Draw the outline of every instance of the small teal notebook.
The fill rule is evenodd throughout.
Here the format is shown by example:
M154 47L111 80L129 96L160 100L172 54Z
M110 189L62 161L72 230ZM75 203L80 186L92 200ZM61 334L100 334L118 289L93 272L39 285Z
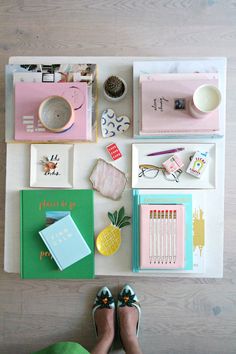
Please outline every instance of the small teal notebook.
M91 251L73 220L71 216L69 214L58 221L38 232L40 235L58 266L61 271L78 261L89 255Z

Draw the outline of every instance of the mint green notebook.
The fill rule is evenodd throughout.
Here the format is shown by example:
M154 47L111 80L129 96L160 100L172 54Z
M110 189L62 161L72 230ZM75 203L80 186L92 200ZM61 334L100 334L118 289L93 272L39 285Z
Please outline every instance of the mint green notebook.
M65 269L89 255L91 251L78 228L70 215L67 215L49 226L38 232L47 247L58 266L61 271Z
M31 279L85 279L94 277L94 225L93 202L93 190L22 190L20 194L21 224L21 277ZM71 216L89 248L92 252L85 257L62 271L58 267L52 257L50 252L39 235L39 231L45 228L46 224L46 211L66 211L70 212Z

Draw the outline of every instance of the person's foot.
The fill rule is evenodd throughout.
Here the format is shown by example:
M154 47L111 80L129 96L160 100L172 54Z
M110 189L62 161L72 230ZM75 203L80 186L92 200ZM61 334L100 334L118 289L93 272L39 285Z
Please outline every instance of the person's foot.
M103 287L97 293L93 308L93 319L98 343L101 342L104 348L108 351L112 345L114 339L115 333L115 308L114 299L110 291L107 287Z
M126 306L124 307L120 307L117 309L119 318L120 334L122 342L125 344L125 342L137 336L136 331L137 333L137 327L139 316L136 307L130 307Z
M129 285L125 285L121 291L118 296L117 311L118 318L119 322L120 335L122 343L125 349L132 343L138 343L137 339L141 312L140 305L137 297L133 289Z
M97 309L94 316L95 324L96 325L97 333L98 340L102 340L106 341L108 348L110 348L114 339L115 331L114 324L114 320L115 312L114 308L103 308L101 309Z

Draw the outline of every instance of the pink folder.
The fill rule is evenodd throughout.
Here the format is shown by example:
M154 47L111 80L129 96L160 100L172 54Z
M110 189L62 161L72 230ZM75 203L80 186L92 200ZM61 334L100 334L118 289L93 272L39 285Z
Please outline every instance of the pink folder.
M88 140L87 115L87 83L81 82L75 82L71 83L15 83L15 140L28 141L52 141L73 140L77 141L82 140ZM46 130L41 124L38 117L38 109L41 102L48 97L55 95L64 96L73 105L75 116L75 122L69 130L61 133L56 133Z
M196 88L204 84L210 84L218 87L218 73L200 73L184 74L170 73L168 74L158 74L140 75L140 103L141 115L141 129L140 134L150 133L195 132L211 132L219 130L219 113L218 109L213 112L208 116L201 119L194 118L190 115L188 106L191 99ZM175 99L185 99L185 109L175 109Z
M169 269L184 268L185 242L185 209L184 205L150 205L140 205L140 269Z

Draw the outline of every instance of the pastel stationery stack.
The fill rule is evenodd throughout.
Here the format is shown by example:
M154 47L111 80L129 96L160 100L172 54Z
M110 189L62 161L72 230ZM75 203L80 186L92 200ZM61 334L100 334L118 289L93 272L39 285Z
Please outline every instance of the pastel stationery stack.
M93 201L93 190L21 190L20 195L21 250L21 277L27 279L81 279L94 277L94 234ZM55 217L55 212L70 212L70 214L57 221L58 216ZM49 221L48 217L56 222L45 228Z
M88 140L89 134L87 127L87 107L88 103L87 88L87 84L83 82L76 83L15 83L15 139L24 141L28 140L33 141L73 140L75 141L82 140ZM42 126L38 116L38 110L41 103L43 101L50 96L61 96L67 99L72 105L74 109L75 119L73 126L64 132L58 133L51 132Z
M157 58L154 60L150 58L149 60L135 61L133 64L133 108L134 112L133 135L136 138L144 138L149 139L154 138L158 139L173 138L188 138L195 139L199 138L203 139L220 138L224 136L225 131L224 114L225 116L226 68L226 58L178 58L175 60L168 58ZM162 94L161 87L165 85L164 80L169 81L169 98L173 98L169 102L164 101L162 96L157 95L155 98L153 92L151 97L156 100L151 106L163 108L163 104L171 103L171 123L176 115L179 120L187 118L186 124L183 131L179 127L176 131L176 124L172 127L169 120L166 109L160 113L166 114L165 124L160 123L160 128L154 125L154 129L144 122L144 128L142 125L142 112L141 93L143 81L155 81L158 86L157 91ZM201 124L204 122L193 122L194 119L190 113L189 107L193 94L191 87L191 81L199 87L203 84L209 84L217 87L220 91L222 99L221 103L214 113L204 117L202 120L209 120L217 113L218 117L214 124L209 124L210 131ZM187 78L189 78L188 88L182 85ZM193 125L193 131L188 123L189 118ZM173 97L172 86L176 93ZM177 91L176 85L180 85ZM144 131L143 128L152 132ZM195 124L200 126L194 127ZM163 97L168 100L168 97Z
M96 75L97 69L97 64L11 64L6 66L6 114L8 118L6 124L6 140L9 141L15 140L21 142L42 142L87 141L96 141L97 137L96 107L97 101L97 79ZM75 117L75 124L67 131L60 133L53 133L43 127L38 118L38 109L41 102L41 93L37 98L37 86L33 86L29 93L27 85L34 85L41 84L45 91L46 96L61 95L70 102L74 109ZM15 88L19 85L21 86L16 91L20 92L19 100L15 101ZM25 88L28 95L26 106L24 94ZM65 90L59 85L67 85L71 90Z
M133 251L132 264L134 272L187 272L193 270L193 237L192 226L193 222L192 205L192 196L189 194L167 194L159 193L154 190L148 191L133 189Z
M211 133L219 130L219 110L213 112L207 117L203 119L197 119L192 117L189 111L189 102L191 101L194 91L200 86L204 84L210 84L218 87L218 77L217 73L198 73L184 74L171 73L167 74L144 74L140 75L140 114L141 118L140 135L154 135L174 133L180 134L187 133Z
M53 258L61 271L87 256L91 253L91 251L78 228L70 215L67 215L39 232L39 234L50 252Z
M143 205L140 205L140 269L173 269L184 268L185 261L184 260L185 236L185 209L184 205L173 205L159 204Z

